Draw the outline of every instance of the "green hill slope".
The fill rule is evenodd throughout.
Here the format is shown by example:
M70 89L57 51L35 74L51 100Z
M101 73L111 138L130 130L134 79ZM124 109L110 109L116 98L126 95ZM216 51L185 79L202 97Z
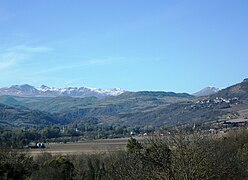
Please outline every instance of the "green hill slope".
M0 122L1 126L11 126L11 127L15 126L19 127L30 126L42 126L54 124L64 123L65 122L61 119L53 115L46 113L35 110L37 111L35 111L24 108L16 108L1 104L0 105Z

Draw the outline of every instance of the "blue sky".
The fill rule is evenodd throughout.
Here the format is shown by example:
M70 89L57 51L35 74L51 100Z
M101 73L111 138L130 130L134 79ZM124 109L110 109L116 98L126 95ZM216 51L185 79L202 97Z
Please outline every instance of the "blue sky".
M48 0L42 0L38 1L30 0L0 0L0 87L8 86L14 84L30 84L38 87L43 84L55 87L78 86L94 87L107 89L117 87L132 91L147 90L158 90L191 93L209 85L223 88L241 81L248 76L248 0L242 0L137 0Z

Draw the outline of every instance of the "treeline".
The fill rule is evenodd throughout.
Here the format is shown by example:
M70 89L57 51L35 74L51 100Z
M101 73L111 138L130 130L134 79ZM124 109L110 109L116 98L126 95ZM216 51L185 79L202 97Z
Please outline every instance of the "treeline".
M167 179L171 180L192 179L248 179L248 130L243 130L238 132L231 132L227 135L223 136L214 136L204 135L197 133L190 134L180 131L169 136L161 138L150 138L141 143L133 138L129 139L126 151L111 152L102 154L61 156L52 156L49 154L44 154L35 158L28 157L28 154L18 152L8 151L2 149L0 153L0 179L61 179L93 179L97 180L104 179L128 179Z
M0 147L6 147L10 148L17 149L23 148L32 142L44 142L42 143L51 142L75 142L85 140L100 139L115 138L128 137L131 132L138 134L146 132L147 133L151 133L155 131L155 127L151 126L146 126L140 127L136 126L132 127L116 125L100 125L92 123L80 123L76 125L58 126L57 125L41 127L12 128L10 129L4 128L0 128Z

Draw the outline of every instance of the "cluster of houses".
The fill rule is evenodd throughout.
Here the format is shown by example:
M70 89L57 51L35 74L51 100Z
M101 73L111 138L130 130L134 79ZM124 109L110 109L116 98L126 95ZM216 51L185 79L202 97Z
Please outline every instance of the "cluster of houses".
M231 98L226 99L221 97L216 97L212 99L205 99L196 101L196 103L191 105L190 108L193 109L209 108L214 107L224 108L228 108L232 105L234 104L238 104L239 103L239 99L237 97Z
M195 103L198 104L208 104L215 103L213 104L226 103L234 104L238 103L238 99L237 97L231 98L226 99L222 97L215 97L214 99L210 99L200 100Z

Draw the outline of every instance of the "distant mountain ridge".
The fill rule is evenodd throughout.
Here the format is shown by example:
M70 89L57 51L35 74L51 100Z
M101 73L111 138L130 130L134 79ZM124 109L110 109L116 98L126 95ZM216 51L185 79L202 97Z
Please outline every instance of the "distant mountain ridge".
M220 91L222 89L211 86L209 86L197 92L192 94L194 96L199 97L204 96L208 96L216 93Z
M0 124L7 126L13 125L17 126L38 124L36 125L57 124L67 124L83 122L87 122L91 119L100 124L117 124L135 126L143 126L147 125L162 126L160 125L173 126L179 124L208 123L215 123L217 120L222 122L231 119L248 119L248 78L241 82L221 90L211 95L200 97L193 96L186 93L180 93L151 91L131 92L125 92L118 96L110 96L101 99L94 97L78 97L78 98L67 96L50 97L30 96L25 97L8 95L4 96L0 96L0 103L5 104L0 107ZM22 88L23 92L30 94L36 93L42 89L25 86ZM52 91L51 88L43 86L44 93L48 91ZM73 92L74 88L69 88L65 90ZM18 92L16 89L21 88L16 85L13 89ZM38 121L43 118L42 122Z
M120 88L115 88L106 90L106 89L95 88L81 87L69 87L61 88L49 87L45 85L43 85L39 87L35 87L28 84L24 84L22 85L13 85L9 87L6 87L0 88L0 96L6 95L13 96L17 96L26 97L24 96L33 97L56 97L61 96L82 97L87 97L94 96L98 98L102 98L108 96L117 96L127 91L124 90ZM192 94L192 95L196 97L207 96L214 94L220 91L221 89L215 87L209 86L197 92Z
M96 96L94 97L102 98L108 96L116 96L121 94L125 92L126 91L120 88L116 88L108 90L93 88L81 87L77 88L77 87L57 88L53 88L43 85L37 88L33 86L26 84L23 85L13 85L9 87L0 88L0 95L22 96L45 97L49 97L66 96L79 97L83 97Z

